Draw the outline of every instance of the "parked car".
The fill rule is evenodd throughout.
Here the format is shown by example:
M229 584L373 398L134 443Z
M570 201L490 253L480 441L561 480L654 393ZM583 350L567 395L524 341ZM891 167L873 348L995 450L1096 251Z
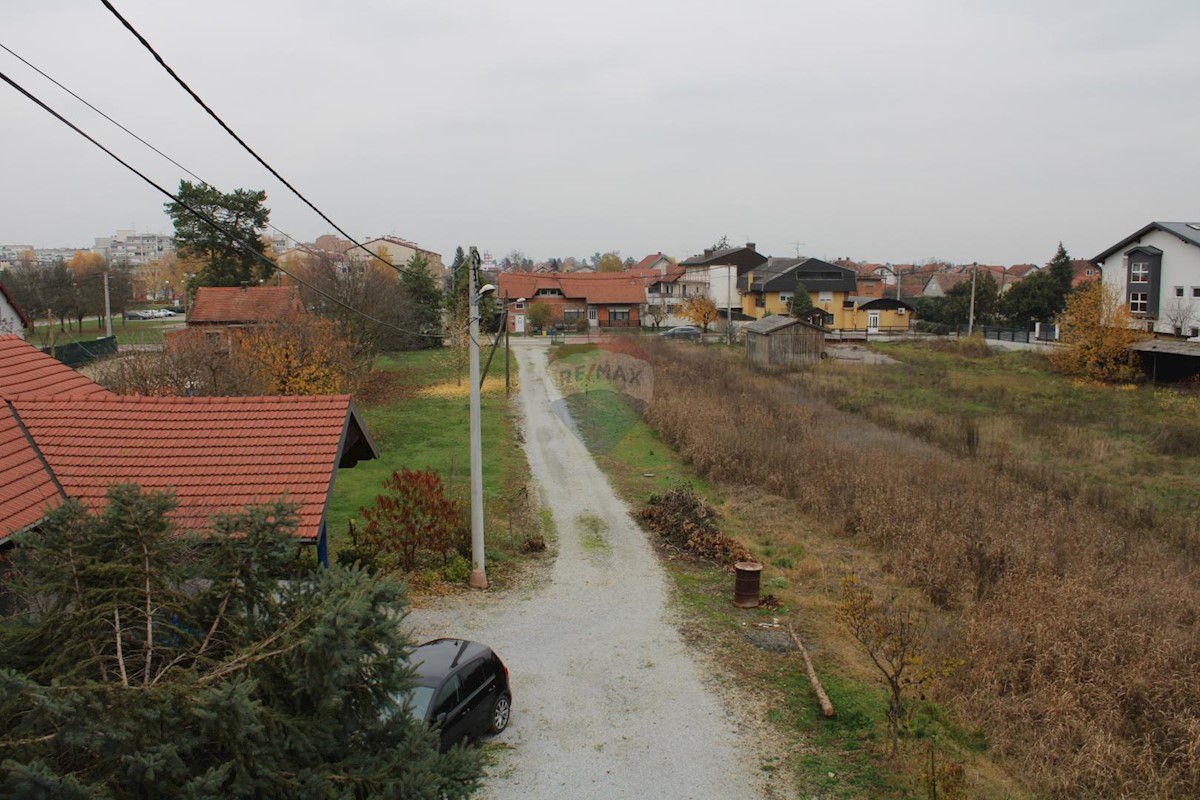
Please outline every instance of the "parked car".
M133 310L125 312L125 320L145 320L157 317L151 311L143 310Z
M498 734L506 728L510 719L512 698L507 668L495 652L485 645L467 640L442 638L427 642L416 649L410 659L417 673L414 689L408 700L410 712L416 717L440 729L440 748L443 752L461 740L485 734Z
M697 326L688 326L676 326L660 334L662 338L678 339L692 341L700 341L702 334L701 329Z

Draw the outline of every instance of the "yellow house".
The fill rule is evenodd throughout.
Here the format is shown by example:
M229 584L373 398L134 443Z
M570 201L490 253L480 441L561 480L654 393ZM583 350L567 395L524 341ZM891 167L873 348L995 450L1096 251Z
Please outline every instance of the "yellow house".
M787 316L792 298L800 285L809 293L814 309L812 318L828 329L843 331L891 332L908 330L913 310L906 302L890 298L857 296L857 276L854 270L811 258L770 258L767 263L755 268L739 278L743 313L758 319L774 314Z

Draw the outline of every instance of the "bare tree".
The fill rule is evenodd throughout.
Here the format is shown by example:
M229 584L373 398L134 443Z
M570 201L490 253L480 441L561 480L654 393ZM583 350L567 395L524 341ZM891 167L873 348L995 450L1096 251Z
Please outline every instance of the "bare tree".
M657 302L646 305L646 316L649 317L654 328L658 328L669 314L666 305L662 302Z
M1194 300L1177 296L1170 299L1163 310L1162 315L1163 319L1170 324L1176 333L1182 335L1192 327L1196 318Z

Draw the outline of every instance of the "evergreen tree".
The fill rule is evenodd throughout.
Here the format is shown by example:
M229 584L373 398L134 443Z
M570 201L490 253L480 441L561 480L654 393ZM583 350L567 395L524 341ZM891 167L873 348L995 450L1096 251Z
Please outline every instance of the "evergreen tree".
M430 270L428 258L419 252L411 257L401 277L401 283L410 311L408 328L423 334L438 333L442 326L443 293L439 288ZM427 336L411 336L411 348L416 349L426 349L441 347L441 338Z
M399 626L406 606L400 584L353 569L320 570L303 579L279 580L295 572L294 511L280 502L219 519L213 538L202 543L177 533L169 521L173 498L126 485L111 488L105 509L93 513L73 499L50 513L41 531L18 536L9 586L14 610L0 620L0 796L74 798L462 798L471 795L482 773L478 753L460 748L439 757L436 735L402 708L413 672L404 657L413 648Z
M275 269L265 258L265 247L259 233L268 226L269 210L263 206L266 198L265 191L237 190L227 195L206 184L181 180L177 196L185 203L218 224L220 231L175 201L164 204L165 211L173 219L176 253L183 258L195 259L204 265L193 278L189 290L199 286L237 286L244 282L256 283L271 276Z
M1061 240L1055 255L1046 265L1046 271L1055 278L1058 283L1061 295L1065 298L1065 295L1071 291L1074 278L1074 268ZM1065 299L1060 303L1060 311L1065 303Z
M1011 287L1001 298L1001 310L1008 321L1017 326L1028 327L1037 322L1052 322L1064 308L1064 295L1059 280L1047 270L1039 270L1029 275Z
M801 282L797 282L795 291L788 303L788 311L790 316L795 317L800 317L813 308L813 304L810 293L805 285Z

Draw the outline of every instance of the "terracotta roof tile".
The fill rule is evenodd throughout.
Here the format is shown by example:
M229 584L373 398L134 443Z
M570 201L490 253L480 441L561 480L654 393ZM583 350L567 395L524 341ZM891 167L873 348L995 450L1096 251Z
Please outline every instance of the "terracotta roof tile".
M292 312L304 310L297 286L278 287L202 287L198 289L193 306L187 317L188 324L256 324L280 320Z
M0 398L9 398L24 394L36 394L62 396L91 397L104 396L111 397L115 395L53 357L42 352L16 335L1 335L0 340Z
M623 272L605 273L540 273L504 272L499 275L498 295L512 299L524 297L532 302L538 289L559 289L566 298L583 300L590 304L640 304L646 302L646 292L644 279Z
M318 535L343 436L352 407L350 396L230 398L93 397L84 402L69 398L26 396L15 398L13 404L67 494L95 507L101 505L110 483L135 482L146 488L173 490L180 504L173 517L182 530L208 529L213 515L281 498L300 504L298 536L311 540ZM13 493L0 489L0 502Z
M47 507L56 505L62 501L62 496L50 473L39 457L36 450L20 426L10 407L6 403L0 406L0 540L28 527L42 518Z

